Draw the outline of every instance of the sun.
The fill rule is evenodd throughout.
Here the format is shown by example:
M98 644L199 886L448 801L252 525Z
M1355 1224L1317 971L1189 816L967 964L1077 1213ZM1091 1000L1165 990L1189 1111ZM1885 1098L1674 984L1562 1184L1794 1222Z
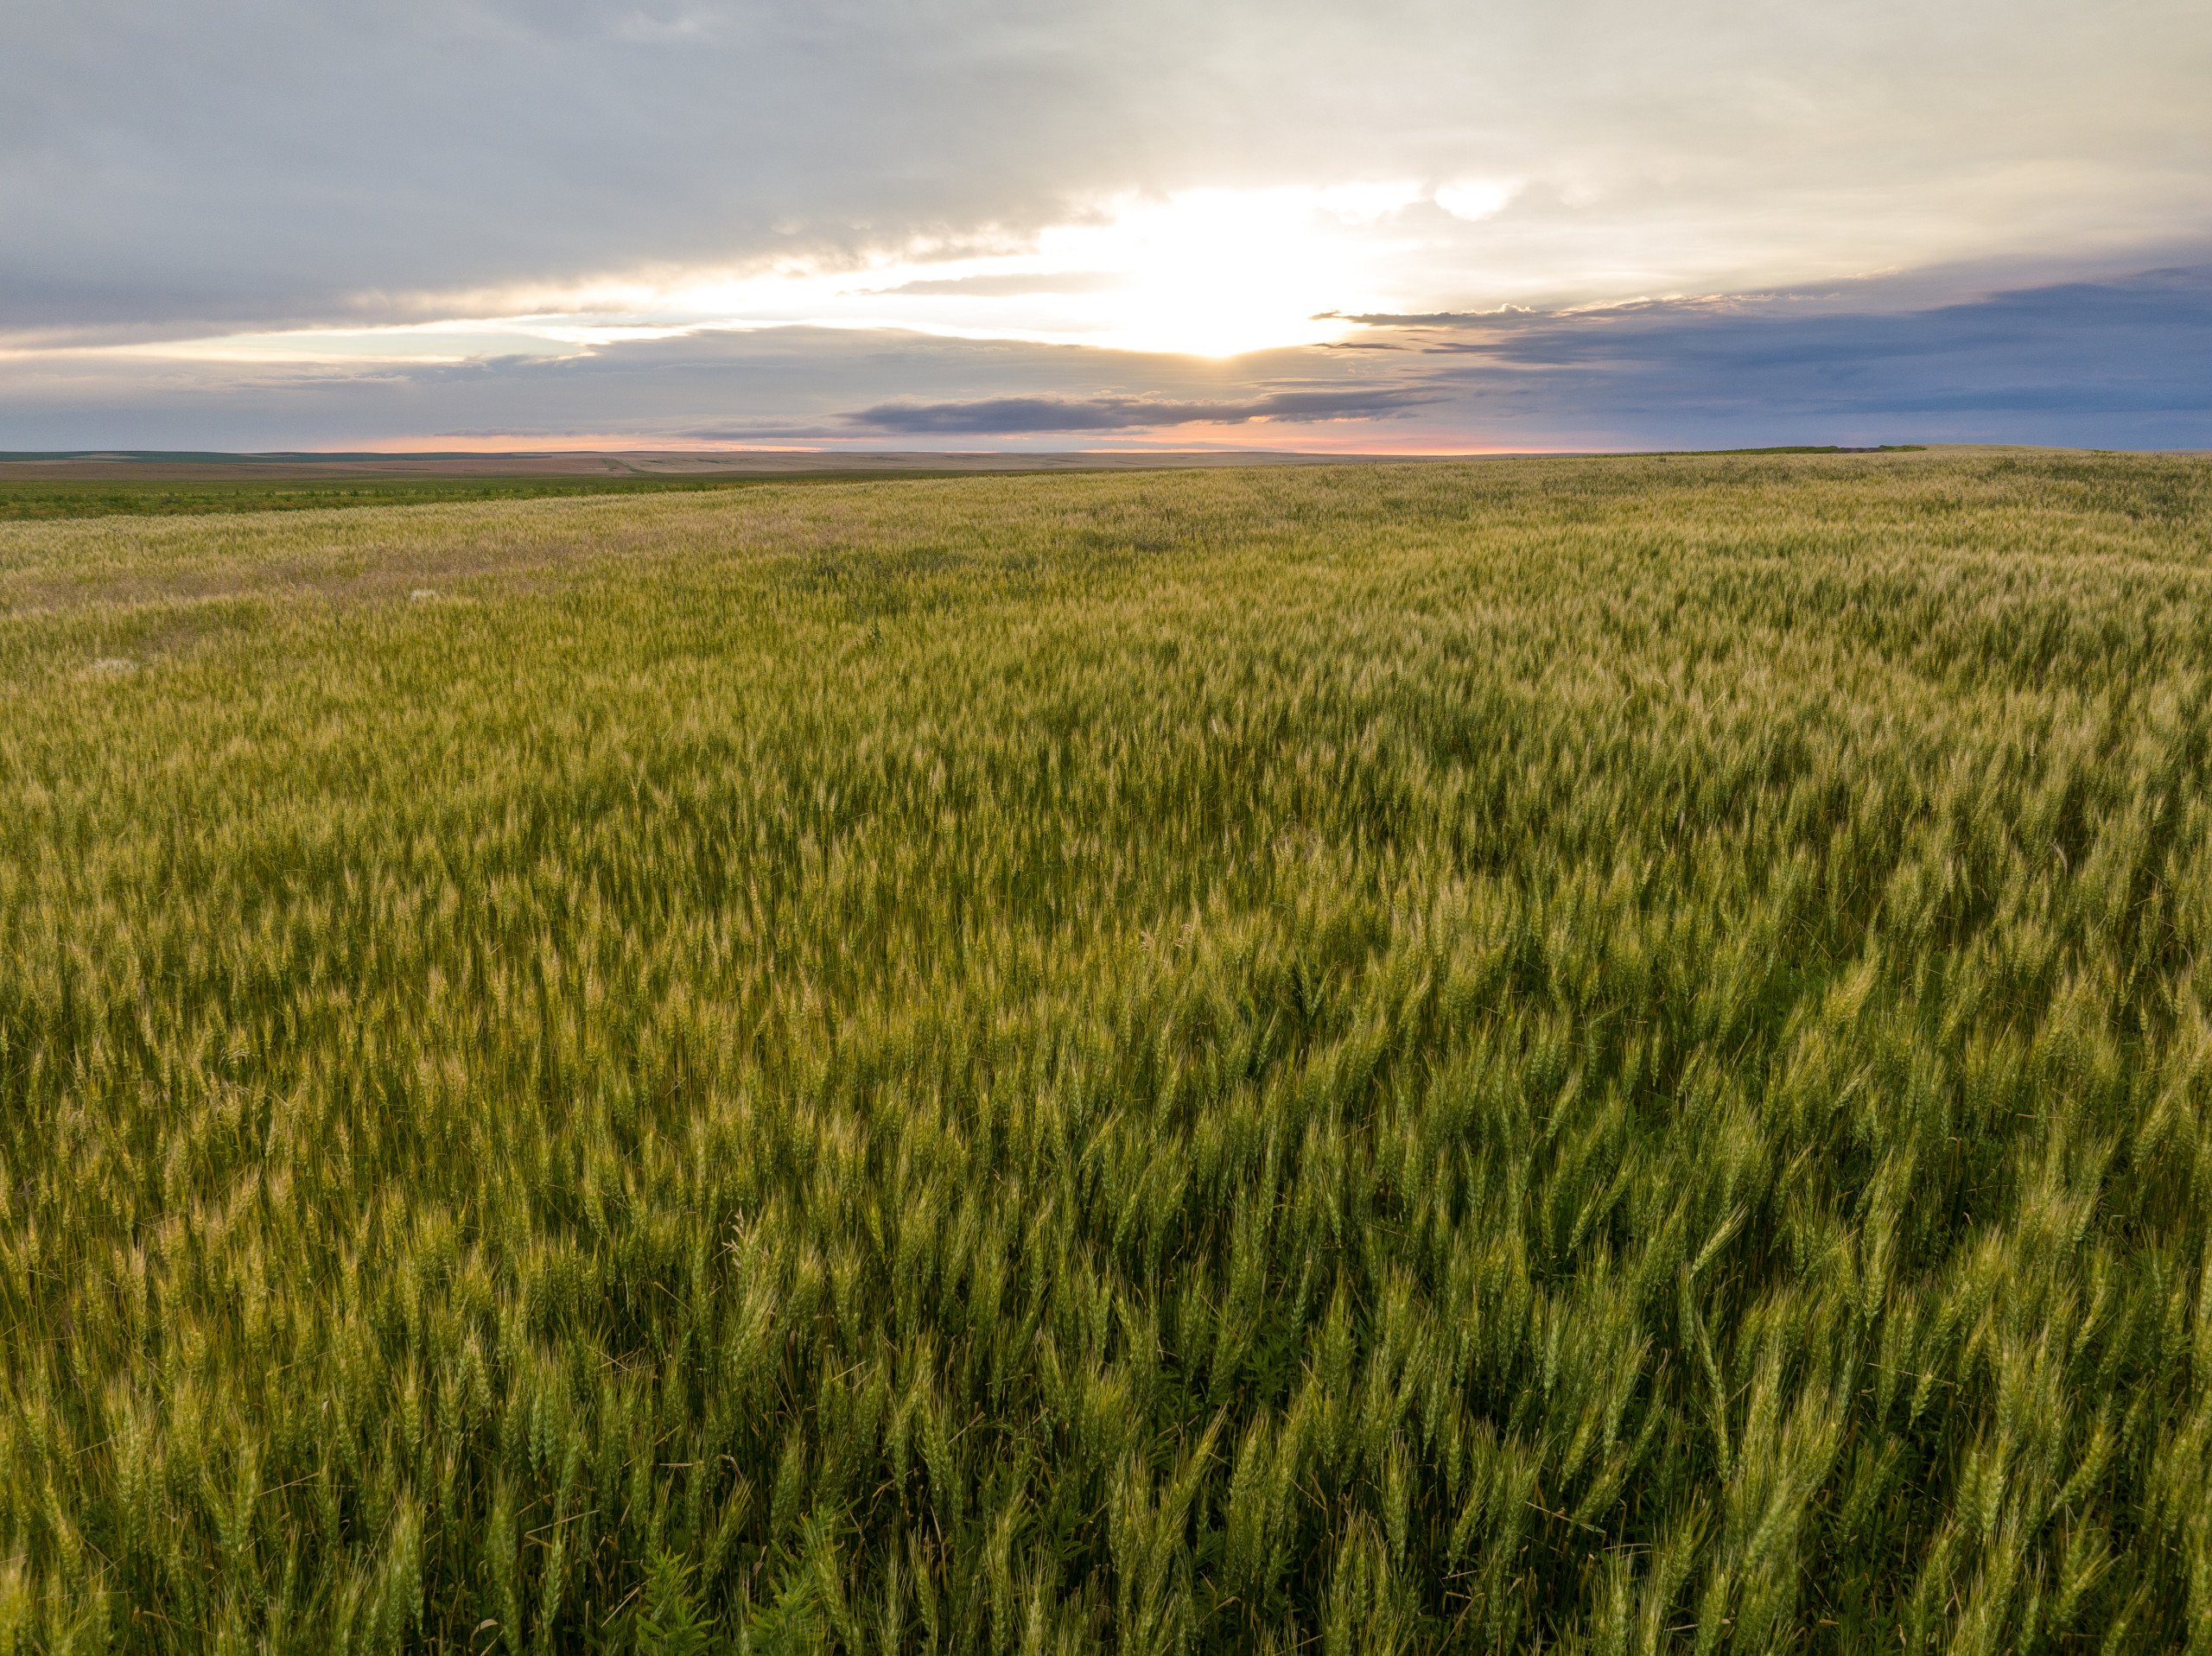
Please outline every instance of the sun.
M1080 334L1087 343L1127 350L1224 358L1261 350L1321 343L1343 337L1349 328L1339 314L1369 302L1389 238L1377 235L1375 220L1417 195L1409 187L1382 186L1357 194L1300 188L1190 191L1159 201L1124 200L1097 223L1051 229L1040 239L1040 261L1047 266L1093 270L1118 279L1088 295Z
M1215 358L1340 339L1356 329L1347 314L1390 308L1392 273L1418 241L1402 220L1408 209L1431 204L1431 192L1409 181L1246 189L1211 187L1149 196L1131 194L1103 199L1014 251L961 258L893 257L842 271L780 271L675 295L629 321L681 313L713 325L897 328L961 338L1007 339Z
M498 356L563 357L705 331L798 327L885 330L1213 358L1338 341L1357 331L1351 315L1402 308L1404 270L1438 225L1478 215L1466 190L1382 181L1320 187L1218 187L1103 198L1006 251L948 258L925 247L893 252L855 266L782 265L739 275L601 280L560 297L536 291L441 320L398 326L226 337L117 350L254 362L458 362Z

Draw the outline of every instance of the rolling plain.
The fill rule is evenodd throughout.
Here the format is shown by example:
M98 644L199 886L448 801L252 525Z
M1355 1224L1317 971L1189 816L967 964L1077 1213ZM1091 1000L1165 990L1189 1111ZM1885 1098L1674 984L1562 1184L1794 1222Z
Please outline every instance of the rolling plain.
M188 1652L2212 1651L2212 460L1995 452L1547 460L886 481L0 523L0 1651Z

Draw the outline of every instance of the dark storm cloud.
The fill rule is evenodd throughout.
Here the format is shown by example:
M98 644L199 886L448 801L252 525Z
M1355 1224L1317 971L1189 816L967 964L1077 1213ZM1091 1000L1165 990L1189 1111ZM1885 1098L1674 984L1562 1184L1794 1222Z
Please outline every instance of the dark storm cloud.
M1089 397L1016 397L929 403L887 403L847 416L844 423L867 429L907 435L989 435L1122 431L1200 424L1240 424L1260 421L1299 423L1392 417L1440 398L1440 392L1425 386L1377 387L1275 391L1241 400L1179 401L1154 397L1106 395Z

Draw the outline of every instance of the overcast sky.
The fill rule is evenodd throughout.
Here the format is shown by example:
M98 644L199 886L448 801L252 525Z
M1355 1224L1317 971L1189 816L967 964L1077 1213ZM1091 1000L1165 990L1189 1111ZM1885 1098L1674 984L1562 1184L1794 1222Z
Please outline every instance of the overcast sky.
M1967 439L2156 447L2212 447L2212 8L2200 0L1859 0L1736 3L1071 0L368 0L330 7L265 0L21 0L0 12L0 447L346 447L585 441L933 447L1241 444L1391 449Z

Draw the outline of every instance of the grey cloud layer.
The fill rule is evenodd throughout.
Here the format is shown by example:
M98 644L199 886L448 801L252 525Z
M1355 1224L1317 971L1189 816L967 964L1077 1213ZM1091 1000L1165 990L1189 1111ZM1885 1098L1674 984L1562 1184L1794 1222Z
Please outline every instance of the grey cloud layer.
M1479 418L1504 426L1538 424L1556 431L1593 430L1630 440L1734 442L1926 439L2097 446L2212 447L2212 266L1998 293L1970 302L1869 314L1778 299L1743 304L1656 303L1563 316L1461 317L1408 330L1407 338L1476 396Z
M988 403L1068 409L1206 404L1222 409L1289 391L1308 399L1339 387L1372 408L1397 403L1402 388L1363 381L1357 365L1308 352L1274 352L1229 363L1130 356L1068 347L941 339L916 335L789 328L610 346L586 357L347 371L191 363L148 364L92 352L47 361L35 371L0 376L0 448L249 448L340 446L405 439L510 435L526 440L586 433L649 441L861 442L892 428L868 421L868 410L942 419L944 435L980 435L990 422L957 412Z
M2192 0L2081 6L2076 0L1846 0L1823 6L1585 0L1549 7L1440 0L376 0L336 7L276 0L92 0L13 9L0 67L0 327L258 326L435 311L439 295L669 263L706 263L1035 227L1090 191L1387 177L1520 176L1532 183L1484 246L1493 270L1560 270L1561 298L1687 264L1758 272L1787 259L1881 261L1916 240L2122 245L2212 205L2212 10Z
M1376 448L1469 443L1533 448L1952 441L2212 448L2212 263L2120 279L2049 284L1942 306L1900 304L1891 285L1868 284L1853 309L1802 295L1743 301L1656 303L1566 314L1429 315L1375 329L1368 342L1394 349L1285 351L1223 364L1051 347L793 328L611 346L587 358L345 372L137 363L89 354L0 377L0 450L114 447L207 449L334 447L444 436L604 435L640 441L741 441L909 447L1141 441L1156 430L1183 444L1211 425L1281 447L1350 441Z
M1076 397L1059 396L997 397L955 402L882 403L846 417L846 423L860 429L915 435L957 434L1007 435L1041 433L1121 432L1201 424L1239 425L1258 421L1302 423L1391 417L1443 398L1441 390L1423 386L1370 386L1277 390L1237 399L1192 400L1122 394Z

